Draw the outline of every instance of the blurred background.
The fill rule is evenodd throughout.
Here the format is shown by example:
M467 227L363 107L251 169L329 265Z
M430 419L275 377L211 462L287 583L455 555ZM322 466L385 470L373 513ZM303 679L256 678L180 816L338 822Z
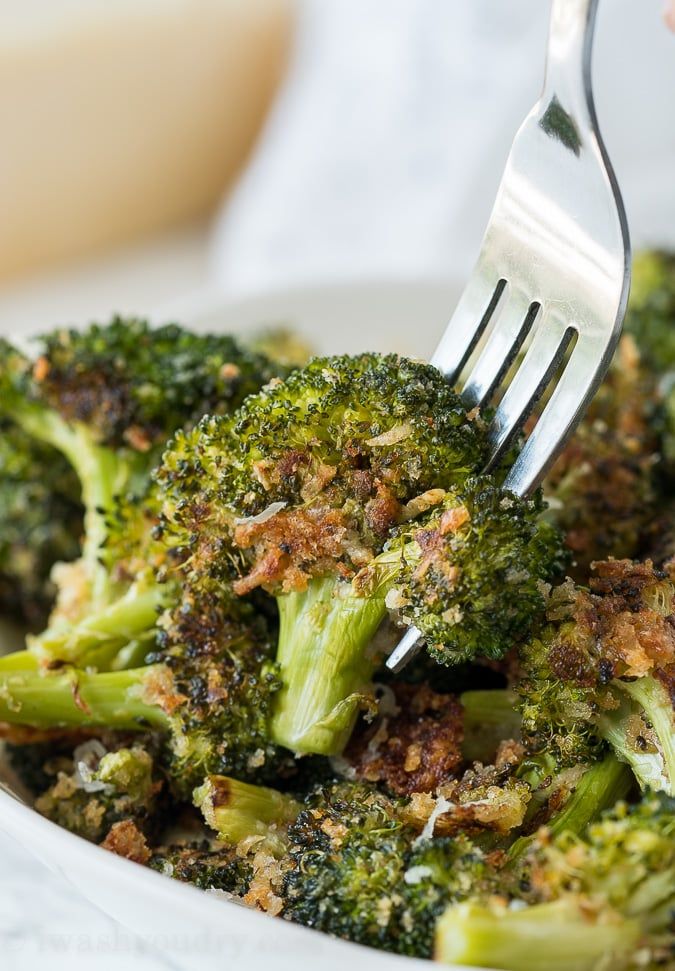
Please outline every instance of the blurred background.
M540 0L161 0L0 0L0 326L13 330L106 315L113 310L146 312L204 286L231 295L324 281L464 278L474 259L515 127L537 97L542 77L548 6ZM675 37L664 25L662 0L602 0L597 32L595 74L599 118L624 194L635 243L675 243Z

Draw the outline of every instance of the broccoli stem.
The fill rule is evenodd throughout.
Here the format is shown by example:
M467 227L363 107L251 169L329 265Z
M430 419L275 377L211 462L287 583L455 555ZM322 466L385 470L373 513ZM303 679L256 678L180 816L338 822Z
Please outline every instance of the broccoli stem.
M584 771L562 808L551 818L546 821L546 828L553 837L565 831L580 835L586 830L587 826L603 812L628 795L634 784L631 770L612 754L608 754L603 760L592 764ZM508 852L509 861L515 861L521 858L536 837L535 835L523 836L514 841ZM550 788L555 790L555 779Z
M85 656L98 648L114 653L123 646L137 638L154 626L166 592L162 586L140 582L135 584L118 600L91 613L74 626L55 626L28 640L30 648L39 656L74 663L81 665Z
M99 726L126 730L169 729L169 718L159 706L142 701L143 689L155 667L92 674L67 668L61 673L41 673L37 670L0 668L0 721L40 728Z
M675 797L675 718L672 700L665 686L654 677L646 676L632 681L614 681L613 686L619 688L624 695L625 701L619 708L603 713L599 726L600 733L613 748L619 758L629 764L642 789L650 788Z
M250 836L275 837L275 825L281 825L295 821L301 809L300 805L291 797L270 788L253 785L223 776L208 776L203 784L194 790L193 802L202 813L207 823L223 840L235 844Z
M336 755L341 753L351 733L359 710L366 701L365 690L377 665L376 651L368 648L387 612L383 595L357 597L350 585L331 577L310 582L306 590L278 596L280 627L277 658L283 687L276 695L271 727L272 740L294 752Z
M465 759L472 761L491 762L501 741L520 738L521 718L517 705L517 697L513 691L496 689L467 691L460 695L460 700L463 707L463 718L464 734L462 750Z
M639 943L641 932L639 922L618 917L615 921L594 921L577 899L571 897L520 909L490 907L476 902L466 902L451 906L438 921L436 936L436 958L444 963L503 969L507 971L571 971L593 971L612 956L617 957L630 953Z
M118 452L95 441L90 430L83 423L65 421L56 411L21 399L10 410L11 417L31 436L54 447L63 453L73 467L80 482L85 513L84 517L85 533L82 552L91 586L90 597L93 604L105 602L110 581L108 572L101 561L101 550L107 535L106 518L113 508L115 495L127 490L137 468L128 450ZM139 456L144 466L148 459Z

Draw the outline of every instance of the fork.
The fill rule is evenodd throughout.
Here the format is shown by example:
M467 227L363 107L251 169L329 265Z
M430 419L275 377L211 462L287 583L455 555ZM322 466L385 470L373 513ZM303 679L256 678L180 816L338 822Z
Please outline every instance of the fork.
M488 428L489 459L486 471L494 467L520 430L545 391L549 398L504 481L504 488L525 496L537 486L583 415L605 373L618 341L627 301L630 281L630 241L621 196L598 129L591 86L591 51L598 0L552 0L545 80L542 94L515 136L476 265L431 362L455 385L467 371L461 396L468 409L488 404L497 393L502 394ZM387 660L388 668L399 671L422 645L422 634L411 626Z

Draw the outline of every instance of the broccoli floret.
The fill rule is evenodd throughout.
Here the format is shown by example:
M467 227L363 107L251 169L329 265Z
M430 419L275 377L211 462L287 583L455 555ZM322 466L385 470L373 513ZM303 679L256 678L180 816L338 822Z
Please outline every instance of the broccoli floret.
M543 609L542 580L559 575L566 562L556 530L540 521L541 504L538 499L526 500L503 491L486 476L469 479L461 489L449 490L440 505L418 526L402 530L397 542L389 544L392 552L402 548L402 565L391 588L390 601L424 633L428 652L441 664L457 664L480 655L497 660L530 631L534 617ZM377 575L381 563L385 567L390 556L385 553L369 568Z
M308 804L288 830L289 862L283 888L284 916L300 923L359 943L410 956L430 957L435 921L450 901L463 898L484 879L488 866L482 853L466 837L419 839L417 831L402 822L392 801L364 785L342 782L310 795Z
M393 356L319 359L247 401L232 419L207 419L191 433L178 435L164 456L157 478L164 493L164 540L184 562L185 584L230 586L240 596L261 587L276 597L281 621L277 655L282 683L272 721L272 738L293 751L335 755L343 750L360 707L368 704L368 684L379 658L373 638L391 606L430 634L431 650L449 664L481 652L498 656L510 645L510 638L526 631L533 610L543 604L537 581L550 572L558 557L557 543L546 526L536 528L537 504L502 494L490 479L471 479L485 458L485 439L479 418L471 420L436 369ZM495 586L502 584L509 594L502 598Z
M431 955L434 923L449 901L460 899L481 885L491 869L484 855L464 834L451 838L426 838L403 818L404 802L388 797L365 782L335 782L314 788L300 800L279 792L226 779L211 778L195 792L195 800L211 828L250 865L252 876L243 900L291 920L362 944L423 958Z
M586 583L593 560L633 557L641 552L649 526L656 516L661 493L656 385L653 375L646 370L632 339L625 336L607 375L577 430L558 458L544 483L544 493L550 507L544 515L564 532L566 543L574 557L573 577Z
M675 740L672 686L673 666L675 659L675 634L671 621L675 607L675 588L669 574L655 569L651 562L609 561L595 565L596 573L587 590L569 581L551 592L547 609L548 622L520 652L524 674L516 689L522 698L523 732L534 750L552 752L563 765L595 758L608 741L620 759L628 761L641 785L673 793L675 784Z
M186 845L176 844L154 849L148 865L153 870L182 882L188 883L202 890L220 890L238 897L244 894L252 878L252 867L230 847L212 848L206 840L193 844Z
M152 756L147 749L138 745L107 752L99 740L92 739L81 744L73 751L70 771L60 770L54 783L35 800L35 807L40 814L92 842L100 843L106 838L114 824L127 820L132 821L138 830L147 834L156 828L159 819L160 801L163 785L156 772Z
M79 554L83 526L77 479L66 460L54 449L28 438L20 429L8 422L0 423L0 609L6 614L28 622L33 629L44 625L55 596L55 587L50 576L55 563L74 560Z
M602 966L626 968L671 966L675 947L675 805L672 799L649 796L634 808L620 803L599 821L591 825L583 837L564 831L552 839L545 831L529 852L529 885L509 888L503 879L499 885L500 896L474 899L450 906L437 924L436 957L443 962L516 971L534 971L544 967L564 971L593 971Z
M269 742L268 725L272 696L280 688L270 646L258 624L248 625L214 605L191 618L189 611L194 605L179 609L182 625L171 626L162 649L149 657L150 665L126 670L94 673L68 668L51 672L0 664L0 722L39 727L107 727L132 731L155 729L166 738L161 763L174 791L186 798L210 771L263 780L280 773L289 760ZM198 635L189 632L194 621Z
M95 631L104 640L118 619L124 635L124 618L111 618L105 611L128 589L131 579L115 560L115 543L109 543L111 533L129 533L124 516L120 524L116 499L142 493L166 438L180 427L191 426L206 413L223 414L237 408L248 394L257 390L279 370L262 356L239 347L230 336L194 335L173 324L154 329L143 320L115 318L106 326L93 325L82 331L58 330L39 339L37 360L31 361L3 342L0 382L2 393L1 414L31 436L61 451L73 466L80 481L85 512L85 532L82 560L77 574L71 572L63 579L71 598L66 611L34 646L50 659L81 660L77 628L72 623L86 617L85 641ZM159 596L142 588L132 624L152 625ZM96 630L96 616L102 612L100 630ZM77 585L77 599L71 595Z

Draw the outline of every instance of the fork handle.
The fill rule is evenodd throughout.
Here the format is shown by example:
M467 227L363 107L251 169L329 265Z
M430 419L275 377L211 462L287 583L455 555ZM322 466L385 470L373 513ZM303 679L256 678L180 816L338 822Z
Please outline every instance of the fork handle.
M595 22L599 0L552 0L544 88L541 104L548 105L554 96L572 113L585 109L593 113L593 105L591 83L591 57Z

